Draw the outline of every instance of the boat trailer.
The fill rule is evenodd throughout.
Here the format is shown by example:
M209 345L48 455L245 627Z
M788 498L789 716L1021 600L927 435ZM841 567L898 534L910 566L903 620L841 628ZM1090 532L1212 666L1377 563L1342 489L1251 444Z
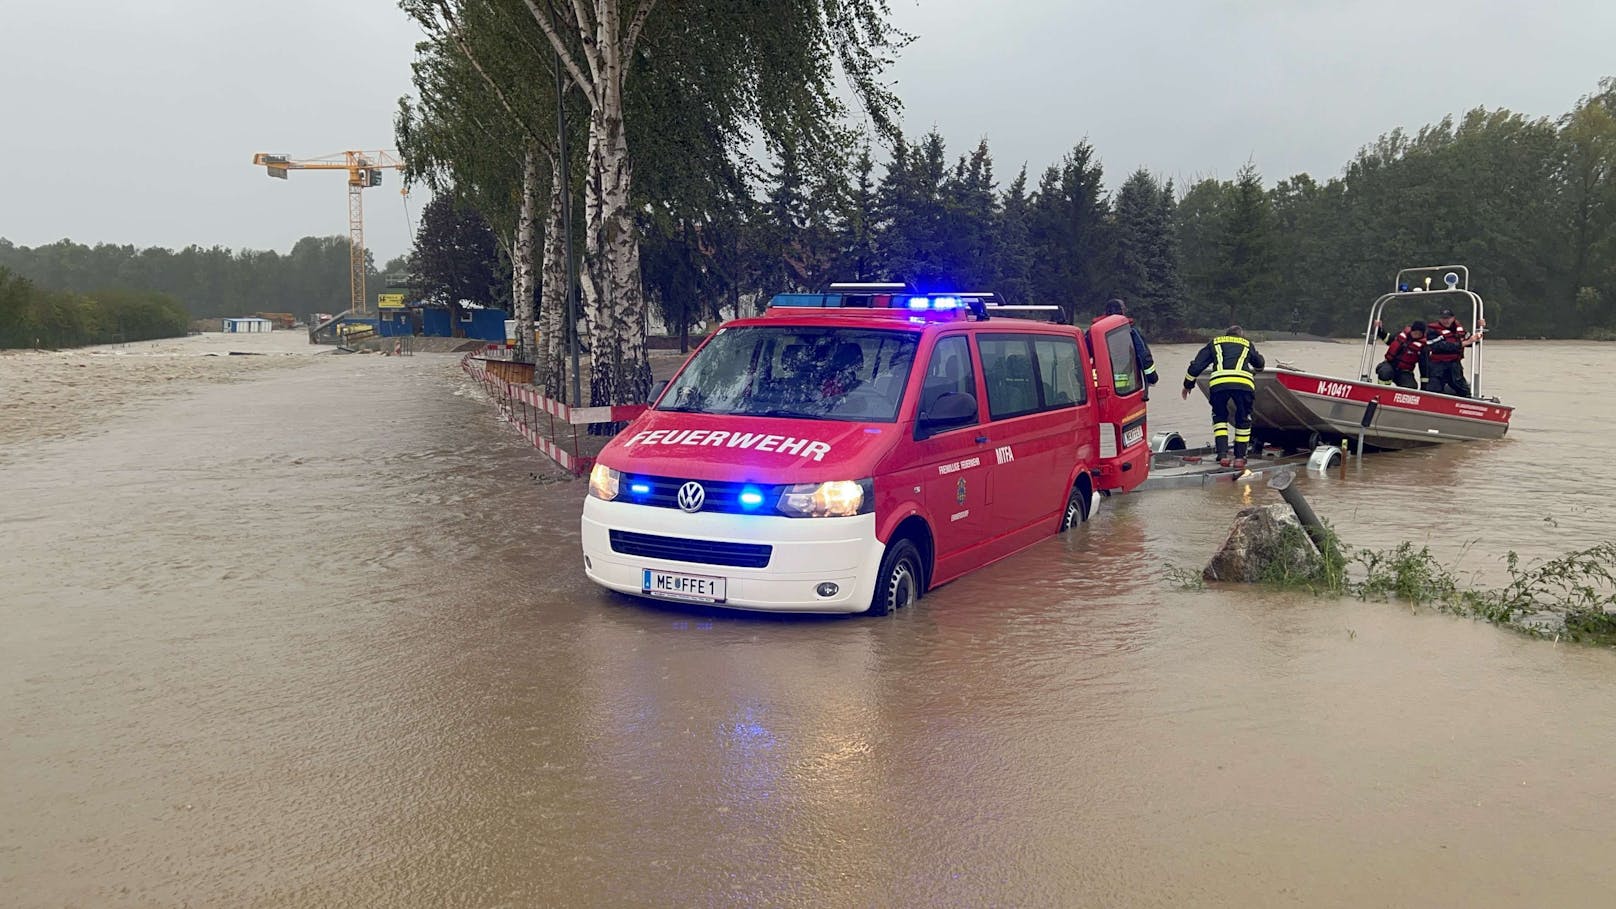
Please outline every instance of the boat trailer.
M1270 447L1251 455L1245 468L1221 467L1213 447L1189 448L1178 432L1158 431L1151 438L1152 459L1149 476L1138 486L1138 491L1208 487L1221 483L1248 483L1281 471L1305 468L1309 474L1318 475L1335 466L1345 467L1348 451L1347 446L1320 445L1308 452L1296 453Z

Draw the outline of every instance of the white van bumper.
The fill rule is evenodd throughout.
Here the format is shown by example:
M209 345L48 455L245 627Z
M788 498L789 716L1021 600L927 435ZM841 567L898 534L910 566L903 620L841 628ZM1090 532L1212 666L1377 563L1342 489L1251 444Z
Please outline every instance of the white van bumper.
M646 571L724 579L724 607L787 612L854 613L869 609L884 548L876 537L874 514L837 518L801 518L704 512L691 514L676 509L586 498L581 521L581 539L587 577L602 586L631 595L646 595ZM736 543L771 546L766 567L758 568L661 558L619 551L632 545L613 546L611 530L659 537L658 545L699 555L703 543ZM827 583L836 585L836 593L822 597L816 589Z

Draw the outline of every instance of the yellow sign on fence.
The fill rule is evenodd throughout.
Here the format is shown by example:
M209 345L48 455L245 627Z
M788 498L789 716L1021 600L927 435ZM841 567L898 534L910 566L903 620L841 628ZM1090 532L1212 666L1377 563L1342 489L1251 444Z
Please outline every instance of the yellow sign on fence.
M378 308L404 308L404 294L379 294L377 299L378 301Z

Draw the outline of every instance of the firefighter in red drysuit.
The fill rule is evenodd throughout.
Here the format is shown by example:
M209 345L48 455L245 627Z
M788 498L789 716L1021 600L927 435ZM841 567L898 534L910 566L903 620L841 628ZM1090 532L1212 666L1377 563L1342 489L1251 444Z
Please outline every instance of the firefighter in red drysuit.
M1382 365L1376 372L1384 380L1405 388L1416 389L1421 386L1416 380L1414 371L1417 366L1421 375L1429 377L1431 371L1427 340L1427 325L1421 321L1416 321L1390 339Z
M1464 348L1479 342L1482 334L1470 334L1455 318L1451 309L1441 309L1437 320L1430 325L1428 338L1430 367L1427 387L1429 391L1466 397L1472 397L1471 389L1463 371ZM1485 329L1485 323L1482 319L1477 329Z

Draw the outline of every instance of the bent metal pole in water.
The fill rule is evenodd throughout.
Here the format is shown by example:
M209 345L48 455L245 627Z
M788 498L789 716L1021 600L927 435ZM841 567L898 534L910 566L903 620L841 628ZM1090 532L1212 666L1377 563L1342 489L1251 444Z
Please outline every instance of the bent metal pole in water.
M1270 480L1267 485L1280 493L1281 497L1292 507L1302 525L1321 553L1330 553L1334 548L1329 532L1295 484L1296 475L1294 471L1284 470Z

